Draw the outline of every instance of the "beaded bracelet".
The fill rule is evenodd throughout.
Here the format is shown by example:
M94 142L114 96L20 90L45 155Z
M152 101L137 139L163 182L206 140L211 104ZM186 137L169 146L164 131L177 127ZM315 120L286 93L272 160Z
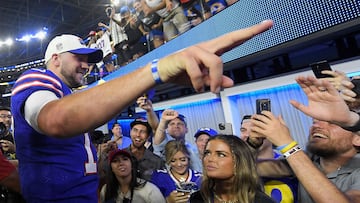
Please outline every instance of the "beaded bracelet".
M158 70L158 59L154 59L151 64L151 70L153 78L156 84L161 84L163 83L160 77Z
M296 145L284 153L283 154L284 158L286 159L290 157L292 155L302 150L302 148L298 145Z
M293 141L281 149L279 151L283 154L289 150L290 149L299 144L295 141Z

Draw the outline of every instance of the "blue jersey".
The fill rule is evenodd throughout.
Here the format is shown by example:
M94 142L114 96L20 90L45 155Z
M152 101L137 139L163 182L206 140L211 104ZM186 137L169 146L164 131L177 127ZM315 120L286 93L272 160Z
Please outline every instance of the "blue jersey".
M19 77L13 88L11 102L11 108L14 119L14 133L17 149L16 153L19 160L19 171L22 189L22 193L27 202L75 202L80 203L97 202L97 196L98 178L96 168L96 164L97 158L95 149L91 142L87 133L68 138L56 138L45 135L38 132L31 127L25 119L23 114L25 101L34 91L44 90L53 92L59 99L71 93L71 89L64 83L51 71L43 69L33 69L26 72Z
M179 188L181 184L168 170L164 169L159 169L161 170L156 170L152 175L151 182L155 184L158 187L165 198L169 196L171 192ZM196 184L195 186L199 189L200 187L202 174L198 172L191 169L189 169L189 173L188 178L183 182L191 183L189 182Z

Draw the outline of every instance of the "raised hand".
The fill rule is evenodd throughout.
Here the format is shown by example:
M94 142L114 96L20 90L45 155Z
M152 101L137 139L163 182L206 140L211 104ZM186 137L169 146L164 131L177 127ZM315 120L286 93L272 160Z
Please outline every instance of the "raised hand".
M289 101L293 106L307 115L315 119L324 121L328 121L337 124L341 126L351 126L356 123L358 119L358 115L350 111L349 108L342 97L340 95L338 91L329 81L316 79L315 77L309 76L301 76L296 78L297 83L298 83L308 98L308 107L294 100Z
M290 134L290 132L284 121L281 116L277 117L276 117L269 111L263 111L262 114L255 114L253 115L251 120L252 124L251 131L255 134L261 135L266 138L272 143L277 146L280 146L288 144L292 142L293 140Z
M326 74L333 77L328 77L320 79L321 80L326 80L330 82L339 92L341 97L346 101L350 102L354 102L356 100L355 97L357 96L355 92L351 91L354 86L349 77L347 77L345 73L340 71L333 71L325 70L321 72L324 74Z
M178 115L179 115L177 111L171 109L167 109L163 111L161 119L168 121L172 120L178 117Z

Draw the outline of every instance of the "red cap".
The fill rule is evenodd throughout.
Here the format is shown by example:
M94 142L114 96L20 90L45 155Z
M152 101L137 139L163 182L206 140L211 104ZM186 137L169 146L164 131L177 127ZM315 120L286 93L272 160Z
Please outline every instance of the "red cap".
M116 150L112 150L109 154L109 158L108 156L109 163L111 163L115 157L115 156L119 155L123 155L129 158L131 158L131 156L129 152L125 150L115 149Z

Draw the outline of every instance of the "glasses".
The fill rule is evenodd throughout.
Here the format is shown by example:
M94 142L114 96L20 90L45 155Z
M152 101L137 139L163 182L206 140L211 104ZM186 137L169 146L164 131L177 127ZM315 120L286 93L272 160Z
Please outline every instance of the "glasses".
M5 119L6 118L11 119L12 117L12 115L10 115L0 114L0 118Z

